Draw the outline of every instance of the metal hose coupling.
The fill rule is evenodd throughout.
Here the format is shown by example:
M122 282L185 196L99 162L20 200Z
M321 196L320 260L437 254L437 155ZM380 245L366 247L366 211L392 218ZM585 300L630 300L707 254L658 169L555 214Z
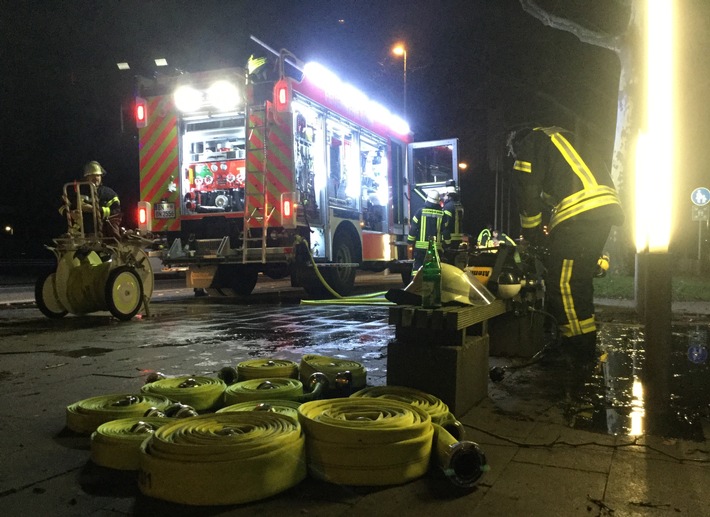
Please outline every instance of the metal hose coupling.
M474 441L457 441L448 431L438 424L434 424L434 443L432 456L436 464L453 485L459 488L472 488L486 471L490 469L483 451Z
M306 382L306 386L309 391L296 399L301 403L324 398L326 392L330 384L327 376L321 372L315 372L309 376Z

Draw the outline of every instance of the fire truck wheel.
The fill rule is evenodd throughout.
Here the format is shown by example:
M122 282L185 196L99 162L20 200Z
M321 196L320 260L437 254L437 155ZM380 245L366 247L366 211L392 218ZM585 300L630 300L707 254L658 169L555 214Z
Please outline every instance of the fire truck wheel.
M68 312L62 305L57 296L55 284L55 272L51 271L40 276L35 285L35 301L40 311L49 318L56 319L64 317Z
M233 276L230 287L236 295L246 296L251 294L258 280L258 271L255 269L248 268L246 269L238 269Z
M105 295L107 307L113 316L122 321L127 321L134 317L139 311L143 302L143 288L141 280L137 272L132 268L128 266L121 266L114 269L109 275L105 288Z
M331 267L329 268L323 268L323 275L330 287L342 296L347 296L353 291L356 272L356 267ZM353 263L359 261L355 256L354 246L349 236L343 233L340 233L335 236L333 246L333 263Z

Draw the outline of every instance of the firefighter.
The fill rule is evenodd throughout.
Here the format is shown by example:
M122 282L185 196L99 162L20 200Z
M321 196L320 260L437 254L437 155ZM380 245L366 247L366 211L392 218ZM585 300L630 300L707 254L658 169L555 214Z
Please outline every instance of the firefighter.
M492 224L488 224L478 235L476 243L477 247L489 247L489 242L491 238Z
M494 229L490 238L487 245L489 247L496 247L502 244L516 246L515 241L506 234Z
M546 309L556 320L563 353L578 364L586 363L596 356L596 330L593 300L593 280L597 267L597 263L612 226L623 224L624 216L618 195L611 178L602 161L592 153L581 156L572 144L574 135L558 127L539 127L519 130L510 134L507 143L509 152L514 158L513 173L516 186L523 238L531 244L546 247L549 252L546 259ZM548 237L544 236L542 224L544 211L549 211Z
M443 224L444 228L442 233L447 237L444 241L446 248L452 250L457 250L463 239L463 235L461 232L461 227L464 211L463 206L460 200L460 196L454 180L447 180L445 190L445 196L443 208L444 215Z
M407 239L408 244L414 245L412 279L418 270L422 265L427 250L430 237L436 237L437 245L441 254L442 250L441 241L444 213L440 203L440 194L436 191L430 191L427 196L424 206L418 210L411 220L410 229ZM448 234L444 236L448 239Z
M107 174L105 169L96 161L90 161L84 166L83 173L84 180L90 182L92 186L95 190L96 202L98 210L98 217L102 224L102 231L104 236L121 238L120 227L122 216L119 197L114 190L103 184L103 177ZM93 213L93 207L89 199L85 198L82 203L81 208L81 212L86 213ZM65 198L65 205L60 211L71 203Z

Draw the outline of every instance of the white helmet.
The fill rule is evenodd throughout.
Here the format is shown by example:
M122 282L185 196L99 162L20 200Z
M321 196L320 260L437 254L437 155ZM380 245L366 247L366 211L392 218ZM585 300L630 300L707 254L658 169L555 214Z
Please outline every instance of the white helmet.
M442 274L441 283L441 299L442 303L456 302L468 305L473 305L477 306L488 305L496 299L494 295L469 271L464 271L452 265L443 262L441 265ZM423 269L420 269L416 274L413 280L404 290L416 294L420 294L423 274Z
M438 191L430 191L427 195L426 202L437 204L440 202L440 195Z

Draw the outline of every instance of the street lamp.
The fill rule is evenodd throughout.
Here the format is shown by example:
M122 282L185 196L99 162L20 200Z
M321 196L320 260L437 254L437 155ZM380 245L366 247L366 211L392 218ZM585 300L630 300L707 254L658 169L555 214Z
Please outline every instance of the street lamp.
M407 113L407 50L404 44L399 43L392 50L393 54L399 56L403 56L403 88L404 98L403 117L406 121Z

